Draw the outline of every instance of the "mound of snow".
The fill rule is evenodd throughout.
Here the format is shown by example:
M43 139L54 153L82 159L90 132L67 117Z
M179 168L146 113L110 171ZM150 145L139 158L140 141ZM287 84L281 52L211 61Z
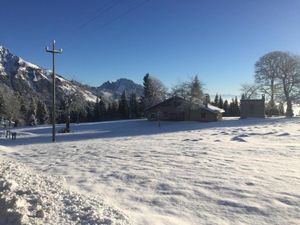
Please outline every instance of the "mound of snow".
M47 176L39 174L22 164L12 161L0 159L0 225L25 224L84 224L117 224L121 225L126 224L130 224L128 218L119 211L106 205L102 201L97 198L87 197L71 191L66 187L66 183L61 177L53 176Z

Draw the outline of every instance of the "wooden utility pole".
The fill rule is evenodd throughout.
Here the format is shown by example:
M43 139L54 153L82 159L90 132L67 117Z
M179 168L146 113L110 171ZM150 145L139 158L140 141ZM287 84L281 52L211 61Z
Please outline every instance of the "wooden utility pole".
M53 71L52 78L52 142L55 142L55 126L56 118L55 120L56 114L55 116L56 108L56 103L55 94L56 96L55 89L55 54L60 54L62 53L62 49L58 50L55 49L55 40L53 40L52 47L51 51L47 46L46 48L46 52L52 53L53 66L52 73Z

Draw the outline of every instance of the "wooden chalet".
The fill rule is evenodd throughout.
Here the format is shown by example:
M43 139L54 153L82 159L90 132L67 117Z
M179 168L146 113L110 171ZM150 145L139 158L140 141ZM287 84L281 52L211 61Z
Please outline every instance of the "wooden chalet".
M222 113L225 111L209 104L191 104L183 98L175 96L164 101L150 107L145 110L145 114L148 120L152 121L154 120L177 121L182 121L186 120L195 121L200 121L204 122L217 121L222 119Z

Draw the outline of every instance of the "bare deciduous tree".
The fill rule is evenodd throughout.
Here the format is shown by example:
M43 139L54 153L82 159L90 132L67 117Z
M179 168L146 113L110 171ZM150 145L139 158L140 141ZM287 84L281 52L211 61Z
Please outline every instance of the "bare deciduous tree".
M293 116L292 103L297 100L297 93L299 93L300 73L300 61L298 57L286 52L276 51L275 52L271 52L261 57L255 65L255 79L257 84L259 85L262 92L270 96L270 106L272 109L275 105L275 97L277 97L284 100L287 106L286 112L286 116Z
M240 90L242 94L242 98L246 99L257 98L259 96L260 86L261 85L256 84L252 84L244 83L246 84L242 84L242 86Z
M299 93L300 73L300 60L298 56L292 55L288 53L282 52L278 57L278 68L279 72L277 75L282 92L282 97L284 97L287 105L286 112L286 116L290 117L293 116L292 103L296 101L297 98L299 98L298 93Z

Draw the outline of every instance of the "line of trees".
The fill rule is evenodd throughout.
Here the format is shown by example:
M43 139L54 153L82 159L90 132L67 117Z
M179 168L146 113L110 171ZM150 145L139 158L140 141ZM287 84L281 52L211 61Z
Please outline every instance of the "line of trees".
M124 90L119 100L107 103L101 97L97 97L95 104L91 102L86 102L81 94L77 93L73 93L66 96L64 100L60 103L58 122L63 123L67 121L72 122L93 122L113 120L126 119L135 119L143 117L143 109L142 98L137 96L135 93L130 94L129 98Z
M0 116L5 119L16 122L16 125L31 125L44 124L49 122L49 114L48 109L45 103L34 96L32 96L28 99L24 99L17 93L13 91L5 85L0 85Z
M212 101L210 101L210 97L208 98L210 103L211 104L215 106L224 110L225 111L223 115L223 116L228 117L239 117L240 115L240 105L237 96L234 98L232 98L230 102L226 99L227 100L223 100L222 96L217 94L216 93L214 100Z
M63 97L61 101L57 102L57 116L56 121L59 123L66 123L68 128L70 123L79 122L92 122L125 119L135 119L143 117L145 109L175 95L184 98L188 103L189 110L200 104L210 103L225 110L224 116L239 116L239 106L237 98L233 99L230 103L226 100L224 102L221 96L216 95L214 101L210 101L210 96L204 93L204 85L196 75L187 81L182 82L172 87L169 92L162 82L150 74L146 74L143 78L144 96L137 96L135 92L129 95L124 91L118 100L110 102L105 102L101 96L97 97L96 102L87 102L82 94L78 92L68 93ZM30 126L51 123L51 112L46 103L33 96L26 100L7 87L1 85L0 90L0 116L4 117L17 123L17 125L32 125Z
M288 117L292 117L294 115L293 110L293 104L300 104L300 57L291 53L279 51L274 51L264 55L256 62L255 67L255 74L254 76L255 80L254 84L244 84L242 87L242 93L244 98L253 98L259 95L264 94L268 100L266 110L267 116L278 115L283 113L284 105L286 109L285 115Z

